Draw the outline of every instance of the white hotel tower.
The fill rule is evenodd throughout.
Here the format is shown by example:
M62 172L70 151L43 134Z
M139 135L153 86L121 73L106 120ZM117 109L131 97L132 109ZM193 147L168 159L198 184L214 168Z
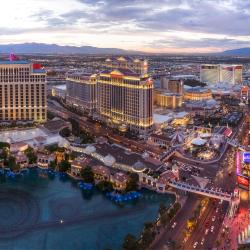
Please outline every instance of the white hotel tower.
M222 65L216 64L202 64L200 68L200 81L202 82L215 84L219 82L233 84L238 84L242 83L242 65L228 65L220 64Z
M1 102L0 111L0 121L26 121L45 122L47 118L47 111L46 88L46 73L39 64L33 64L26 61L0 61L0 104Z

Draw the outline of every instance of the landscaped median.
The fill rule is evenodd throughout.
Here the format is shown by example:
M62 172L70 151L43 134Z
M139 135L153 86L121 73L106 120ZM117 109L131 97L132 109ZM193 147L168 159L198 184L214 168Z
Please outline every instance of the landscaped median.
M181 204L180 203L176 201L173 205L168 208L162 203L160 204L159 209L159 215L157 219L153 222L145 222L144 227L140 237L138 239L134 236L128 233L124 239L123 248L125 250L140 250L149 249L150 247L156 239L156 237L160 232L164 230L164 229L172 220L180 209L181 208Z

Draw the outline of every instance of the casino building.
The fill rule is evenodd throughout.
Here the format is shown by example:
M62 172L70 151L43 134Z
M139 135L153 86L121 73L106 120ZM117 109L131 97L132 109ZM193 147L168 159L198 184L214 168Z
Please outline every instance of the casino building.
M123 131L127 129L136 133L145 134L152 130L153 124L153 82L147 73L147 61L136 59L132 59L125 57L120 57L115 59L107 59L106 62L107 69L100 73L97 82L97 92L98 114L100 119L104 121L109 125L114 126Z
M0 111L0 121L26 121L45 122L47 119L46 74L45 70L41 68L40 64L35 64L25 61L20 61L12 59L9 61L0 61L0 104L1 102Z
M165 91L160 89L154 89L154 104L161 107L167 108L174 109L178 108L182 106L182 102L183 100L182 95L171 93Z
M242 83L242 65L220 65L220 82L223 82L233 84L237 84Z
M208 100L212 99L212 91L209 89L204 88L200 87L195 87L185 90L184 97L185 100L188 101L199 101Z
M76 74L71 74L67 76L66 87L66 102L69 106L73 106L79 109L80 110L88 112L90 114L94 114L92 113L96 111L97 105L97 95L96 91L97 83L97 75L95 74L84 74L74 73Z
M216 64L202 64L200 67L200 80L201 82L210 83L214 83L214 84L219 82L233 84L231 85L237 84L241 84L242 82L242 72L243 68L242 65L236 65L220 64L222 65Z
M244 152L238 151L236 154L236 166L237 182L239 187L247 190L250 191L250 152Z
M220 65L208 64L204 64L200 66L200 80L201 82L210 83L214 83L214 84L219 82L220 80Z

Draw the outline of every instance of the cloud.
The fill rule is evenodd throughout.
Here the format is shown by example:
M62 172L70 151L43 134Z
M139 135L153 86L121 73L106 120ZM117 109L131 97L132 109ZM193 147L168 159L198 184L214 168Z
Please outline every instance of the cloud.
M127 49L136 49L143 50L143 47L155 49L174 48L214 48L218 49L231 48L235 48L243 46L250 47L250 0L59 0L40 0L25 0L28 2L26 6L22 6L18 0L8 0L11 2L18 4L22 11L11 12L12 14L8 21L8 27L3 26L4 22L0 28L0 36L5 35L5 40L9 34L10 39L19 34L26 38L31 33L39 34L47 37L48 43L52 38L53 32L53 42L62 41L64 36L66 41L72 39L72 43L76 42L79 43L83 40L90 45L99 46L122 46ZM7 19L8 8L2 11L4 15L0 21ZM76 33L80 41L76 41L75 37ZM10 11L13 5L8 3ZM105 45L101 43L105 41Z
M182 39L179 37L168 37L167 39L163 39L155 40L147 45L152 48L215 48L219 48L224 47L222 48L228 49L238 47L245 47L249 46L249 40L241 40L225 38L217 39L219 38L212 38L192 39Z

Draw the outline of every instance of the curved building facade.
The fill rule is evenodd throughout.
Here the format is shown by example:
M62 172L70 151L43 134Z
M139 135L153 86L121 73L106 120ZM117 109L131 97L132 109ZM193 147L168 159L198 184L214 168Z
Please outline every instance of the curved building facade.
M196 101L200 101L212 99L212 91L210 89L200 88L201 87L197 88L196 87L185 91L184 98L185 100Z

